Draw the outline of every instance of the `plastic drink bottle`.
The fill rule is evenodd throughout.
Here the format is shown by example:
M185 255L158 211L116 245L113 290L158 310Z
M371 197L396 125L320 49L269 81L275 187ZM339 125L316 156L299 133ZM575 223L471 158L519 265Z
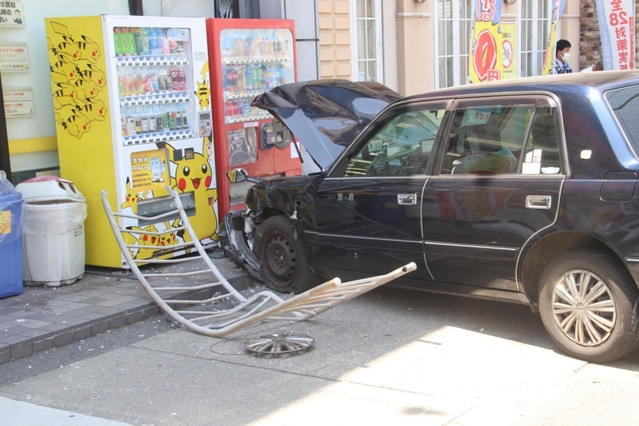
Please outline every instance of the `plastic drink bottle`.
M120 30L117 26L113 28L114 48L116 57L122 56L122 50L121 41Z
M133 32L136 50L136 54L139 55L144 55L144 52L141 37L141 32L140 28L135 28Z
M129 55L133 56L137 55L134 33L135 28L131 27L130 27L126 33L126 34L127 43L129 51Z
M162 37L162 52L163 54L167 54L171 52L170 47L170 43L167 34L167 32L163 32Z
M142 54L147 56L150 55L149 38L149 29L147 28L141 28L140 31L140 35L143 53Z

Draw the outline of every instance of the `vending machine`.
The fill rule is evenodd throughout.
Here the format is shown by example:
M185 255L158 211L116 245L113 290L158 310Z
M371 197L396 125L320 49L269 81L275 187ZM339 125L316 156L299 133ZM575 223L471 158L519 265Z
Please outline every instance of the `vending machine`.
M299 156L299 148L290 132L283 124L274 121L272 115L250 105L254 97L279 85L296 82L294 20L232 19L207 19L207 29L209 44L209 61L212 67L212 98L218 185L218 206L221 218L230 211L242 208L246 191L246 183L232 184L226 178L226 172L233 168L242 167L253 177L268 177L301 174L301 162Z
M213 246L217 240L218 217L216 209L217 189L212 137L213 124L210 103L209 69L205 19L187 18L103 15L85 17L49 18L45 19L61 176L73 182L86 199L89 214L85 223L86 241L86 264L117 268L126 266L101 205L101 190L107 190L112 211L150 217L173 209L167 190L167 185L179 192L192 226L205 247ZM120 227L142 232L124 235L127 242L139 247L130 251L138 261L159 257L163 259L185 254L179 245L189 236L179 229L160 238L143 232L159 232L181 227L180 218L167 217L158 223L148 220L121 218ZM160 250L140 248L147 245L164 248Z

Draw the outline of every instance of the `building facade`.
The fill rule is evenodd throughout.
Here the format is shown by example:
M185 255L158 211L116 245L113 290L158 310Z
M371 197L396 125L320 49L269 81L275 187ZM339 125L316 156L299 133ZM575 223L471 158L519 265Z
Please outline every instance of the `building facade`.
M305 80L320 78L343 78L356 81L371 80L380 82L404 95L411 95L439 88L465 84L469 81L468 66L473 0L237 0L236 13L240 16L255 18L286 18L295 20L297 29L298 79ZM129 14L131 2L123 0L96 0L91 2L31 0L23 2L27 24L19 28L0 28L0 34L4 42L26 42L29 47L31 72L2 74L3 87L33 87L35 113L33 117L4 120L7 131L12 171L20 173L21 178L28 178L37 171L41 173L54 172L58 166L54 119L52 106L43 18L51 16L76 16L102 14ZM518 76L540 75L547 42L552 0L503 0L501 22L514 24ZM567 1L558 34L572 43L572 54L569 62L574 70L584 69L602 57L595 0ZM143 0L144 15L187 16L214 16L213 0ZM635 6L639 14L639 1Z
M405 95L410 95L434 89L467 83L470 30L472 25L472 0L318 0L320 57L321 78L375 79ZM503 1L501 23L515 23L518 76L540 75L547 41L552 0L495 0ZM568 1L563 13L558 36L573 43L569 64L576 71L588 67L602 57L595 0L581 0L577 2Z

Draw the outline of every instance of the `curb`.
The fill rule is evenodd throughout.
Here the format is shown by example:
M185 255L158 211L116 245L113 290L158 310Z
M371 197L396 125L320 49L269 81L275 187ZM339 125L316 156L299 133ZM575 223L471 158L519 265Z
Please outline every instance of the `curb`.
M134 276L127 271L115 270L107 271L95 269L86 271L84 277L72 285L61 287L26 287L22 295L0 300L0 365L18 359L28 357L35 353L62 346L117 328L144 320L162 313L160 309L145 291ZM211 259L225 278L238 290L243 290L256 283L245 271L239 268L229 258ZM176 294L175 298L197 297L201 298L210 297L214 290L205 290L187 291ZM187 261L182 266L192 264ZM199 263L195 259L192 265Z

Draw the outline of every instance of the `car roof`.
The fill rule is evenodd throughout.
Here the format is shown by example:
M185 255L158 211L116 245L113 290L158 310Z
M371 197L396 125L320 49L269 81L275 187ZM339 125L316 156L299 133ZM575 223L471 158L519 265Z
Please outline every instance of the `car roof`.
M589 73L577 73L539 76L502 80L477 84L470 84L441 89L417 95L405 97L401 101L448 97L455 97L483 93L501 93L546 91L560 95L566 93L584 92L594 89L601 93L617 88L635 84L639 84L639 70L627 70L623 71L601 71Z

